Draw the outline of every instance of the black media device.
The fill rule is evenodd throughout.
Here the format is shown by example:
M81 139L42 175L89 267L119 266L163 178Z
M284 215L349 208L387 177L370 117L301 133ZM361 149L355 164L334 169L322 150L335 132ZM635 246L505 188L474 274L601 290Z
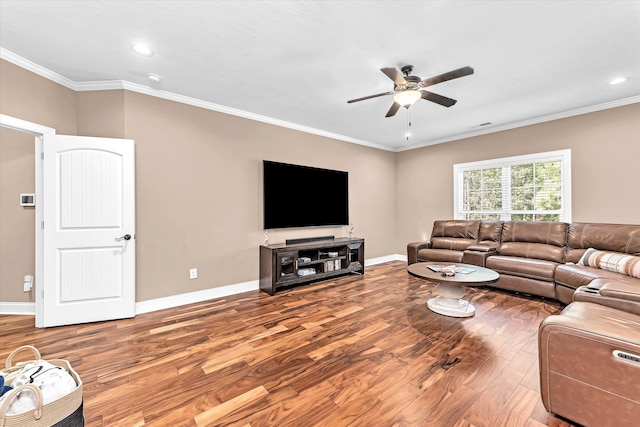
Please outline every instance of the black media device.
M303 227L337 226L349 224L348 193L348 172L275 162L263 160L264 229L298 228Z

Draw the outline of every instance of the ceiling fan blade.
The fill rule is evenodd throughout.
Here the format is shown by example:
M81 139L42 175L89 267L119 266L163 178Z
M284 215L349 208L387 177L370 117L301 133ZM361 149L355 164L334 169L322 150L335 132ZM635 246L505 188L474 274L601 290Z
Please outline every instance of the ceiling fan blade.
M382 68L381 71L388 77L392 80L393 80L396 85L402 85L407 84L407 82L400 72L395 68L386 67L388 68Z
M426 91L421 91L422 95L421 95L423 99L428 100L446 107L451 107L458 101L441 95Z
M395 115L401 106L399 103L395 102L394 103L390 108L385 116L386 118L391 117Z
M347 101L347 103L351 103L369 99L382 96L389 95L393 94L394 92L392 91L388 91L390 92L386 92L368 96L363 97L350 100Z
M440 75L423 80L420 84L421 87L425 87L437 84L446 81L465 76L475 73L472 67L466 66Z

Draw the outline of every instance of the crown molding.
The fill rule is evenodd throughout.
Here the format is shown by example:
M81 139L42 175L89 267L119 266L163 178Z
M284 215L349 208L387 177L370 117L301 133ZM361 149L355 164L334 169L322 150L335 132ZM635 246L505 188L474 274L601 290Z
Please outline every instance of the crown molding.
M131 91L197 107L265 123L306 133L371 147L388 151L390 151L389 147L318 129L257 114L186 96L130 82L121 81L122 88ZM101 89L97 85L85 90L108 90L113 88L115 82L102 82L106 84Z
M71 89L76 90L76 83L69 79L35 63L25 58L21 57L6 49L0 47L0 58L5 60L54 82Z
M154 88L122 80L83 82L76 82L15 54L4 48L0 48L0 58L75 91L126 90L227 114L328 138L393 152L401 152L433 145L512 129L618 107L640 102L640 95L590 106L533 118L461 133L443 138L439 138L403 147L390 147L354 138L253 113Z
M0 48L0 59L3 59L40 76L78 92L85 91L120 90L126 90L160 98L193 106L240 117L306 133L389 151L389 147L314 128L228 107L194 98L122 80L106 81L76 82L15 54L7 49Z
M449 137L432 140L422 144L416 144L394 150L397 152L406 151L427 146L493 133L512 129L561 119L590 113L637 103L640 103L640 95L635 96L585 107L566 111L552 114L490 127L457 134Z

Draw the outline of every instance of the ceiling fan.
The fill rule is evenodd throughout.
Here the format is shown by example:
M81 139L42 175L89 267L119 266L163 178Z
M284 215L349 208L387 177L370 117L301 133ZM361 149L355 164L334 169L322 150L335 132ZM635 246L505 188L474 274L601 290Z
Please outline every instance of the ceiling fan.
M458 101L432 92L420 89L453 79L473 74L474 72L473 68L467 66L423 80L419 77L410 75L413 69L413 65L404 65L399 72L396 68L387 67L380 70L394 82L394 90L364 97L348 100L347 103L351 103L387 95L394 95L394 103L388 111L385 117L393 117L402 105L407 109L420 98L448 107L453 105Z

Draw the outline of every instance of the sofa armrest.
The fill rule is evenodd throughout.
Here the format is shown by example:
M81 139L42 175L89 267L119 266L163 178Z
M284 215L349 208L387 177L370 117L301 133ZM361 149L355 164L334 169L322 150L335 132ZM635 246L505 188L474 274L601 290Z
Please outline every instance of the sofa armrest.
M591 302L628 312L640 315L640 287L629 283L613 281L605 281L601 280L594 280L591 284L577 288L573 296L573 301L578 301Z
M619 282L609 282L600 287L600 295L605 297L618 298L632 301L640 303L640 287L629 283Z
M431 242L412 242L407 244L407 255L408 265L410 265L417 262L417 254L420 249L429 248L431 247Z
M468 264L477 265L483 267L486 265L486 260L489 256L497 254L497 250L496 247L483 245L471 245L464 251L463 256L463 263Z
M480 252L496 252L497 250L496 246L480 245L471 245L465 250Z

